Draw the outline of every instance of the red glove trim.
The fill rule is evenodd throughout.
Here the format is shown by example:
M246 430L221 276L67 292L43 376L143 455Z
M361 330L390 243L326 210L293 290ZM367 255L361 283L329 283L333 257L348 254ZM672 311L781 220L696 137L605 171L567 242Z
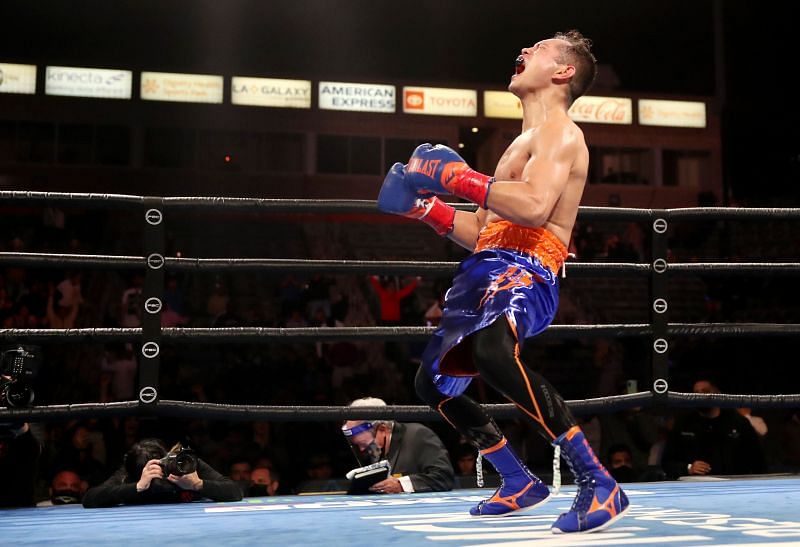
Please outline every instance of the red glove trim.
M490 185L495 181L494 177L489 176L476 171L468 167L465 163L455 162L445 166L442 177L443 181L443 186L451 193L475 203L484 208L486 207Z
M430 199L431 204L425 213L420 219L434 229L438 235L445 236L452 232L454 228L455 209L436 197Z

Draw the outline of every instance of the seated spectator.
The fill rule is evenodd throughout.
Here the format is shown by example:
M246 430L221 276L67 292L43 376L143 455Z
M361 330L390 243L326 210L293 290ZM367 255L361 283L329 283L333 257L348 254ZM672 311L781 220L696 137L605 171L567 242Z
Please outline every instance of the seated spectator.
M278 473L272 469L265 467L256 467L251 474L251 485L247 495L252 497L263 496L272 496L276 495L280 485L279 481L280 477Z
M239 486L243 495L246 495L252 485L251 478L252 467L250 463L246 461L236 461L231 464L229 472L229 478Z
M607 469L617 482L625 483L638 481L639 476L639 472L635 469L633 461L633 454L631 450L627 445L622 444L618 444L609 448L608 453L608 465Z
M454 451L454 458L455 464L454 468L457 476L472 476L476 475L476 471L477 449L467 443L460 443Z
M768 431L768 427L766 423L763 418L756 416L752 414L752 409L747 407L737 408L737 411L748 420L755 431L759 437L763 437L767 435Z
M78 422L65 432L65 444L61 446L55 456L53 469L74 469L82 479L87 481L90 486L97 486L107 475L107 470L101 458L105 458L106 448L102 433L94 429L90 422Z
M46 500L41 501L37 503L37 507L73 504L80 504L85 493L88 487L88 483L80 478L80 477L74 470L62 470L54 475L49 490L50 497Z
M238 461L231 464L230 469L229 477L234 481L250 481L252 469L250 463L245 461Z
M388 493L438 491L452 490L454 482L454 473L447 451L438 436L429 428L421 424L379 420L370 422L359 420L349 420L341 427L343 432L361 466L387 459L391 468L391 476L369 487L373 492ZM382 399L368 397L353 401L349 406L386 406Z
M188 502L204 499L215 501L238 501L242 499L242 494L238 485L212 468L201 459L197 459L196 470L182 475L166 474L160 462L168 453L164 444L158 439L145 439L132 446L125 456L123 465L104 483L87 491L82 504L87 508L108 507L117 505ZM175 454L181 447L177 445L169 452Z
M665 473L671 478L687 475L697 476L763 473L766 467L763 451L755 431L748 421L733 409L725 409L717 407L697 408L687 415L677 420L665 444L662 463ZM710 380L702 379L694 383L693 393L720 393L717 385Z

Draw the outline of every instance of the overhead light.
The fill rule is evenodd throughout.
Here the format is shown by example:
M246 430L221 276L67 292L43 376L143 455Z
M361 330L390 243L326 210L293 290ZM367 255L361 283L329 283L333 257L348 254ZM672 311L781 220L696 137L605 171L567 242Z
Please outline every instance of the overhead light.
M459 149L463 149L465 147L464 143L458 143L458 147Z
M472 133L477 133L479 132L479 128L477 127L472 127L471 130Z

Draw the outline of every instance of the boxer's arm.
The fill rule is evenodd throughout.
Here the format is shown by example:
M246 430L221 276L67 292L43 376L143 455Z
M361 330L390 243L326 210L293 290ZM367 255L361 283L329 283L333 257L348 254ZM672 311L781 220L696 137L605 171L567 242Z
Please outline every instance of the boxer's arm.
M542 226L548 219L566 186L573 163L583 140L578 132L572 128L554 127L543 128L535 150L524 169L520 181L497 181L493 183L487 199L488 208L503 218L514 223L534 227Z
M457 210L454 220L454 229L447 237L464 248L470 251L474 250L480 231L484 227L487 212L485 209L479 208L476 212L472 212Z

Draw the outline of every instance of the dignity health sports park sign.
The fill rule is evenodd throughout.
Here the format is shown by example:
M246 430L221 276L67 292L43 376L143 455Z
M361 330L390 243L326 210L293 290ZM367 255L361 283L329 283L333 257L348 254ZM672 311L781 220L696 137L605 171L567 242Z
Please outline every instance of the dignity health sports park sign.
M368 84L336 82L320 81L319 86L319 109L384 113L394 113L396 109L396 88L392 85Z
M707 124L706 107L705 102L639 99L638 104L638 117L640 125L701 128L705 128Z
M150 72L141 72L141 88L140 95L143 100L150 100L197 103L210 103L221 104L223 100L223 77L215 75Z
M311 107L311 80L291 80L233 76L231 86L231 104L284 108L300 108L307 109Z

